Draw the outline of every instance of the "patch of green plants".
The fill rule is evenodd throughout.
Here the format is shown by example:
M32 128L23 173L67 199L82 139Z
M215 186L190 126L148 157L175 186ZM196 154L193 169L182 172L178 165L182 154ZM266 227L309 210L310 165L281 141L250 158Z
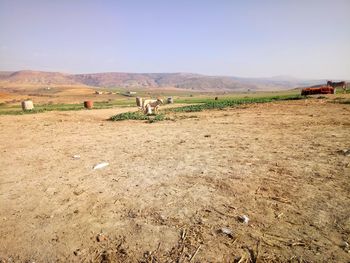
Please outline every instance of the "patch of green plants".
M114 121L131 120L146 120L148 116L140 112L124 112L126 113L121 113L113 116L108 120Z
M245 98L228 99L220 100L208 100L204 103L200 104L191 105L164 110L163 113L155 115L146 115L141 112L131 112L121 113L113 116L109 119L113 121L132 120L146 120L151 123L154 122L166 120L170 120L170 118L166 117L166 113L175 112L173 113L182 112L197 112L205 110L216 109L223 109L229 107L254 103L264 103L276 101L289 100L299 100L305 98L299 95L282 95L280 96L261 97ZM192 115L185 118L196 118L198 116ZM181 115L177 118L183 119L186 115Z
M32 114L50 111L56 111L54 110L60 111L64 111L79 110L84 109L83 105L79 104L44 104L40 105L36 105L34 109L33 110L29 110L23 111L22 108L18 107L9 107L0 109L0 115L17 115Z
M264 103L276 101L289 100L299 100L303 98L302 96L298 95L286 95L282 96L261 97L249 98L240 98L232 99L214 100L206 102L201 104L191 105L180 107L170 109L167 111L174 112L197 112L205 110L216 109L222 109L230 107L238 106L239 105L255 103Z
M17 109L13 110L2 110L0 111L0 115L21 115L32 114L44 112L44 110L42 109L38 109L28 110L24 111L20 109L16 110Z
M152 123L169 119L169 118L166 117L165 114L161 114L145 115L144 113L140 112L124 112L126 113L121 113L113 116L108 120L114 121L133 120L145 120L149 122L150 123Z
M83 103L71 104L54 104L50 103L48 104L37 104L33 110L29 110L25 111L22 110L21 106L15 105L10 106L4 105L0 105L0 115L17 115L32 114L45 112L50 111L75 111L84 109ZM103 101L99 102L94 102L93 109L105 109L112 108L117 106L122 107L126 107L133 104L131 101Z
M157 122L159 121L170 120L170 118L166 117L165 114L157 114L157 116L156 114L153 118L151 114L151 116L147 116L149 117L148 122L151 123Z
M175 100L175 103L180 104L190 104L205 103L213 100L212 98L200 97L194 97L190 98L180 98Z

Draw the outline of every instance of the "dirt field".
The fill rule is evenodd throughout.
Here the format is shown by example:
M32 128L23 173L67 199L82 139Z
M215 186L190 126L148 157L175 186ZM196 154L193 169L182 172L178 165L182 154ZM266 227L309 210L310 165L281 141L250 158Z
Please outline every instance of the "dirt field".
M0 116L0 223L0 262L41 262L350 262L350 222L350 157L341 151L350 148L350 105L329 103L325 100L314 99L254 105L227 110L180 114L176 120L149 124L141 121L109 122L105 119L122 110L115 109L67 112L52 112L41 114L18 116ZM92 170L93 165L105 161L110 165L100 170ZM248 224L241 222L239 217L245 215L249 218ZM72 155L80 155L80 159L74 159Z
M75 86L67 87L53 87L48 90L42 87L25 87L27 88L12 87L0 88L0 103L3 103L7 105L19 105L22 100L28 99L32 99L36 104L53 103L80 103L85 100L104 101L110 99L120 98L122 96L116 95L95 95L95 89L91 87L85 87Z

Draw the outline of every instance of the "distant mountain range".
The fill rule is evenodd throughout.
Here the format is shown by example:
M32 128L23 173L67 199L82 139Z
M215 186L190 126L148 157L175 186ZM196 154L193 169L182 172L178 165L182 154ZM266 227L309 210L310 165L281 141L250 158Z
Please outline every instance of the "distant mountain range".
M123 88L127 89L168 88L174 88L198 91L240 91L279 90L283 90L315 85L325 84L327 80L308 80L298 79L287 76L280 76L268 78L245 78L226 76L211 76L189 73L120 73L116 72L104 73L82 74L68 74L57 72L48 72L25 70L26 71L6 72L4 71L0 72L0 87L27 85L41 86L74 85L80 85L102 88Z

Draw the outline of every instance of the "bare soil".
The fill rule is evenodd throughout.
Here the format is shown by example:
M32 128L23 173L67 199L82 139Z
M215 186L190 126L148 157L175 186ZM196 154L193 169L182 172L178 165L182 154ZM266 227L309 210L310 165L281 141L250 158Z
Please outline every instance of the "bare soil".
M66 87L51 87L49 91L43 87L12 87L0 88L0 103L8 105L20 105L21 100L29 99L33 100L35 104L60 103L81 103L85 100L104 101L111 99L119 98L122 96L114 94L112 95L107 94L99 95L95 94L95 90L91 87L70 86Z
M58 112L18 116L0 116L0 261L7 262L350 262L350 254L346 242L350 244L350 157L341 150L350 149L350 105L330 103L325 99L304 100L254 105L218 111L178 114L175 121L165 121L151 124L140 121L113 122L105 120L122 109ZM100 170L92 170L93 165L106 161L110 165ZM247 225L239 217L245 215L250 219ZM74 159L73 155L80 155L80 159Z

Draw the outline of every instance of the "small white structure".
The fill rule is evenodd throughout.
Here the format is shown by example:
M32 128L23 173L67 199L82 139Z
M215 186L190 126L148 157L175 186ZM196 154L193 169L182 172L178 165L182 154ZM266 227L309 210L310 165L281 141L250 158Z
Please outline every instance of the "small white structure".
M26 110L30 110L34 109L34 106L32 100L24 100L26 101L22 101L21 106L22 104L22 108L25 112Z
M128 96L129 95L133 95L137 94L137 92L131 91L127 91Z

